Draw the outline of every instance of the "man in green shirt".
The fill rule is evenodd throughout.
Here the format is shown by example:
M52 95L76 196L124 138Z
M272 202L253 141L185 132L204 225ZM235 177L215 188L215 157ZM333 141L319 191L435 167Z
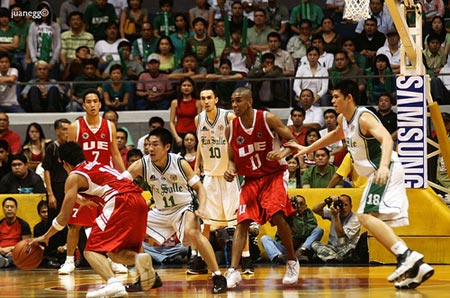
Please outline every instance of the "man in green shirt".
M176 32L175 22L175 18L172 12L173 4L173 0L159 0L160 13L158 12L153 21L153 31L155 38L159 38L163 36L168 36L171 34Z
M290 27L293 33L300 34L300 24L303 19L307 19L311 21L314 34L319 33L315 31L320 27L322 19L323 19L324 15L321 7L311 2L311 0L301 0L301 3L293 8L291 12L290 21Z
M94 0L96 1L88 5L84 14L84 21L87 27L88 32L93 34L95 41L106 39L106 35L105 32L106 28L106 24L111 21L117 21L117 16L113 5L107 2L107 0Z
M7 8L1 7L0 10L0 52L8 52L12 62L14 63L14 53L19 45L19 37L14 30L14 29L9 26L9 21L11 16L10 12Z
M329 163L330 158L330 154L328 148L322 148L315 151L314 154L315 165L308 168L304 173L302 177L302 188L326 188L329 182L333 176L337 169L335 166ZM342 184L342 180L340 183Z

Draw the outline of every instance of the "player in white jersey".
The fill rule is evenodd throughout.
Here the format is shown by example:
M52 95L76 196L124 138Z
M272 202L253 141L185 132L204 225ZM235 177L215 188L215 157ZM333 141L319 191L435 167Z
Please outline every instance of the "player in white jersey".
M209 239L210 226L235 226L237 223L237 211L239 204L240 185L236 177L231 183L224 180L224 174L228 166L228 143L225 136L225 129L231 120L235 118L234 113L218 108L217 105L219 99L211 88L205 88L200 93L200 102L203 108L202 112L196 116L195 121L199 143L197 153L195 171L199 176L202 168L204 173L204 178L203 183L207 193L207 207L206 211L208 217L204 219L204 225L203 234ZM248 238L242 254L242 269L244 274L253 274L254 272L249 250ZM198 264L193 264L192 268L188 268L188 273L192 274L202 267ZM199 258L192 260L195 263L201 263L201 260Z
M408 201L404 184L404 170L396 154L393 150L393 142L389 133L375 115L365 108L356 106L359 102L359 91L356 83L350 80L345 80L337 84L332 92L332 103L339 115L337 128L309 146L305 147L295 144L285 144L300 150L296 156L312 152L344 138L356 169L359 175L366 176L369 180L362 197L358 211L358 219L380 243L397 257L398 264L396 269L388 278L388 282L395 282L395 287L401 289L410 289L415 288L432 276L434 272L433 268L423 261L423 255L408 248L404 241L397 236L390 226L402 226L408 224Z
M132 179L142 176L150 187L150 191L155 202L156 207L150 210L148 214L147 234L161 244L175 233L182 244L187 246L192 244L196 246L213 274L213 293L221 293L227 291L226 280L221 274L210 242L201 232L199 217L205 217L206 201L206 192L199 178L194 172L186 160L180 156L169 152L173 141L173 136L167 129L157 128L149 133L149 153L140 160L133 163L124 175ZM197 193L199 204L197 211L193 212L194 189Z

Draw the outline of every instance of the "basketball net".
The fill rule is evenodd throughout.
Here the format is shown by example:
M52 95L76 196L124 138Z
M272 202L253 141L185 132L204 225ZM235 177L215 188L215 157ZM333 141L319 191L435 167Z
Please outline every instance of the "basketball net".
M343 18L346 19L352 20L357 22L365 20L369 18L370 18L369 7L369 1L371 0L345 0L345 2Z

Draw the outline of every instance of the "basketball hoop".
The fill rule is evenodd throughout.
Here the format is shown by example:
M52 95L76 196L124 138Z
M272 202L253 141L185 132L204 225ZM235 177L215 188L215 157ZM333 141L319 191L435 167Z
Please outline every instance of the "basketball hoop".
M352 20L357 22L365 20L369 18L370 18L369 7L369 0L345 0L344 13L343 18L346 19Z

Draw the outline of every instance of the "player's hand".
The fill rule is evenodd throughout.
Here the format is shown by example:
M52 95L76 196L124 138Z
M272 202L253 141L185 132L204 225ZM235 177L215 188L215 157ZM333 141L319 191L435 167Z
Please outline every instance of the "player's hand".
M48 245L49 239L49 238L44 237L44 235L34 238L32 238L28 239L28 244L30 245L34 243L46 243L44 244ZM42 245L39 246L44 249Z
M55 196L53 194L49 194L51 195L48 195L48 207L52 209L56 209L57 207L57 202Z
M236 169L227 169L224 173L224 177L227 182L232 182L237 175L236 171L234 170Z
M389 177L390 172L387 166L380 166L380 167L376 172L374 177L373 182L378 185L385 185Z
M271 161L276 160L280 160L282 157L281 153L282 154L280 150L275 150L268 152L268 153L266 157L267 160Z
M207 218L207 215L205 209L201 207L199 207L195 212L196 216L198 216L198 217L203 219Z
M308 147L303 146L293 141L290 141L283 144L284 148L285 147L293 148L291 149L297 150L297 153L295 153L294 157L298 157L303 156L303 155L308 153Z

